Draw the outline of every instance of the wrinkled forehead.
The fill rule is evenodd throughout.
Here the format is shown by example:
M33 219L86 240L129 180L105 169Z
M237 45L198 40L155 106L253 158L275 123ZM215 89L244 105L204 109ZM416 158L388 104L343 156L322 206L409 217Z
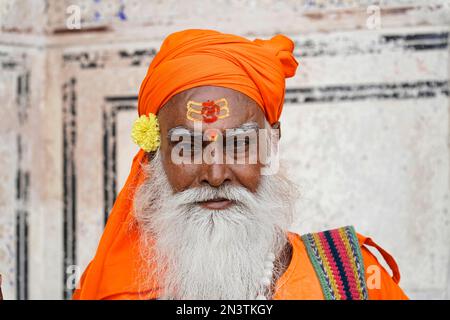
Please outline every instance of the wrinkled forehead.
M250 126L255 126L262 129L265 125L265 119L264 114L260 106L253 100L241 92L228 88L212 86L204 86L194 88L181 92L170 99L159 112L158 116L161 128L163 134L174 128L184 128L191 130L200 125L203 131L210 129L215 129L224 132L228 129L248 128Z

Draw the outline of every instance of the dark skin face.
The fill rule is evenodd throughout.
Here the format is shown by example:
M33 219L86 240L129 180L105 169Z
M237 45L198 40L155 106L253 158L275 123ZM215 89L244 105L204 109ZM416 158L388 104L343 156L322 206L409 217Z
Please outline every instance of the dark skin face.
M170 128L183 127L194 130L194 121L187 118L186 114L188 101L192 100L200 102L210 100L214 101L223 98L227 99L230 112L229 116L211 123L202 122L203 131L210 129L220 130L225 136L225 129L237 128L246 123L256 123L260 128L264 128L265 115L256 102L240 92L227 88L208 86L203 86L184 91L173 97L158 113L161 133L161 144L160 149L163 165L169 181L175 192L179 192L190 188L194 188L206 184L212 187L218 187L226 183L241 186L255 193L260 181L261 163L251 164L208 164L204 161L200 164L175 164L171 159L172 149L176 143L169 140L168 135ZM220 205L211 209L221 209ZM224 208L228 204L224 203Z
M201 86L184 91L172 97L166 105L162 107L158 114L161 136L160 150L163 166L170 184L175 192L206 185L213 187L219 187L223 184L227 183L245 188L251 192L255 193L260 183L262 166L259 162L252 164L229 164L225 163L219 164L207 164L203 160L202 164L175 164L171 158L171 153L176 142L171 142L168 136L170 130L177 127L182 127L193 130L195 122L187 118L187 102L191 100L202 102L209 100L227 99L230 112L229 116L211 123L202 123L202 130L216 129L225 134L225 129L237 128L246 123L256 123L260 129L265 127L265 115L257 103L246 95L232 89L210 86ZM283 274L291 259L292 248L289 242L285 249L278 258ZM205 208L218 210L227 208L231 203L225 200L202 203ZM277 281L274 277L272 285Z

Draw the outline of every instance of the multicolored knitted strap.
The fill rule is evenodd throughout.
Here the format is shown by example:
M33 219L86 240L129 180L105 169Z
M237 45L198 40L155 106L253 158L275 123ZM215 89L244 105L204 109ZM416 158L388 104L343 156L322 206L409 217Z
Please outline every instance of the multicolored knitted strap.
M302 238L307 250L310 259L318 276L326 300L364 300L368 299L363 260L358 240L354 228L350 226L340 228L317 233L305 234Z

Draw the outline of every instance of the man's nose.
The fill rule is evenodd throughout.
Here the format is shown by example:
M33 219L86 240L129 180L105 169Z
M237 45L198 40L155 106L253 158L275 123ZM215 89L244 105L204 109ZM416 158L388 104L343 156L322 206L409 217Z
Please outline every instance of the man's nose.
M200 183L202 184L206 183L213 187L218 187L225 183L232 181L232 173L229 167L225 164L211 164L209 165L205 164L203 170L203 174L202 174Z

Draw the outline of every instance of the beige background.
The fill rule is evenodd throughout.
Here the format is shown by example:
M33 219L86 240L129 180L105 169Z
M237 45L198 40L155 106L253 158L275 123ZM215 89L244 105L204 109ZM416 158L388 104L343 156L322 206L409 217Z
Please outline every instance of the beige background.
M302 193L293 230L302 233L351 224L361 233L371 237L396 257L402 274L401 285L411 298L450 299L449 138L449 55L450 1L272 1L119 1L0 0L0 272L3 276L3 291L6 299L61 299L70 296L70 285L76 277L72 270L83 270L94 254L104 225L105 217L126 177L136 148L129 139L131 123L135 117L136 96L147 67L165 36L174 31L187 28L210 28L254 38L283 33L294 39L300 67L295 78L289 79L283 116L282 156L291 176L301 187ZM73 4L80 8L81 30L69 30L66 24L71 15L65 10ZM380 7L380 25L369 29L372 11L366 12L371 4Z

